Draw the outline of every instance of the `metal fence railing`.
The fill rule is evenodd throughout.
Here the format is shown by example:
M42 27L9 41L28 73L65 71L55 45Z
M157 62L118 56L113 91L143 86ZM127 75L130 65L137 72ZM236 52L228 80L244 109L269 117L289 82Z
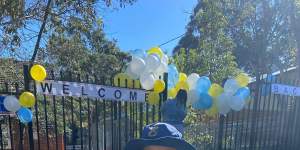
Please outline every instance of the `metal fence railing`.
M26 125L20 123L14 114L0 116L0 149L28 150L30 149L45 150L63 150L72 149L105 150L121 150L128 141L134 138L138 138L144 125L161 120L160 105L156 106L149 105L146 103L139 103L115 101L100 99L49 96L37 94L34 82L29 78L28 67L24 65L24 86L20 87L16 84L10 82L0 85L0 91L1 95L14 95L18 96L22 91L28 90L36 94L37 100L36 106L32 109L34 116L33 122ZM290 79L279 79L272 81L268 81L264 79L256 83L252 83L251 87L252 95L251 100L244 110L237 112L231 112L226 116L220 116L216 119L208 122L201 122L186 126L186 133L190 132L199 135L199 140L194 143L197 150L205 149L206 150L224 149L231 150L249 149L278 150L284 149L295 150L299 148L300 124L300 107L299 97L279 95L272 94L270 89L272 83L280 83L299 86L299 81ZM111 79L98 79L92 76L73 74L69 72L65 73L62 72L57 74L52 71L49 74L49 79L56 80L112 85ZM167 98L166 91L160 95L160 104Z

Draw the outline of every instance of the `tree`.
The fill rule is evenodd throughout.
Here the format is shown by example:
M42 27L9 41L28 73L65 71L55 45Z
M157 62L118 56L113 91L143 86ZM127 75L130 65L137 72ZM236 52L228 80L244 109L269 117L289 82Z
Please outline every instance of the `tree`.
M297 64L299 67L300 63L300 32L299 34L300 29L299 25L300 21L300 1L298 0L293 0L289 1L290 3L290 21L291 25L292 33L296 41L297 45Z
M124 7L129 4L131 4L136 0L82 0L74 1L46 0L29 1L21 0L4 0L0 2L0 41L1 45L0 50L1 54L7 56L7 55L19 58L17 59L27 60L31 57L32 60L34 60L38 50L46 45L49 36L57 25L62 24L69 18L75 16L81 19L92 20L96 22L99 17L100 9L106 9L107 6L115 7L116 3L120 5L120 7Z
M234 75L239 72L234 56L232 52L236 46L230 36L225 33L228 25L228 19L223 13L223 4L221 1L203 0L196 5L190 22L187 27L187 30L185 35L174 50L174 60L179 70L189 74L194 72L203 75L209 75L210 79L214 82L221 84L224 79ZM208 144L204 147L210 147L214 136L206 132L208 127L204 122L211 119L203 113L189 108L189 112L184 122L189 125L186 127L185 138L191 143L192 143L198 147Z
M257 77L261 74L271 72L278 69L282 70L283 69L294 65L295 57L295 44L290 33L290 29L288 25L288 3L283 0L270 1L266 0L258 1L251 1L235 0L237 1L228 2L224 12L228 17L230 21L228 29L228 33L233 39L236 46L234 50L234 55L236 56L239 66L249 73Z
M221 83L223 79L229 76L233 75L238 71L236 67L235 58L232 54L232 51L235 45L232 40L229 36L225 34L225 30L227 26L228 21L226 17L222 12L222 3L219 1L215 1L203 0L198 3L194 10L194 14L191 16L191 20L187 27L187 31L184 37L180 41L178 45L174 50L175 58L175 62L178 64L179 70L189 73L195 72L203 75L208 74L212 80L216 82ZM185 68L181 68L182 65Z

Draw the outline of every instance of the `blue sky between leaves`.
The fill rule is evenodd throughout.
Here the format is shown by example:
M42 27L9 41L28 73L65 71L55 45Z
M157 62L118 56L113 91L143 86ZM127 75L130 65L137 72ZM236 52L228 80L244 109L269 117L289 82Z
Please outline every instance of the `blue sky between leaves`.
M116 39L120 48L125 51L136 49L142 49L146 50L151 47L159 45L173 38L185 33L185 26L188 24L190 15L191 15L193 9L197 2L197 0L136 0L138 1L131 6L113 11L108 11L103 14L104 24L104 29L106 34L109 39ZM161 47L165 51L171 54L172 50L176 45L180 39L178 39Z

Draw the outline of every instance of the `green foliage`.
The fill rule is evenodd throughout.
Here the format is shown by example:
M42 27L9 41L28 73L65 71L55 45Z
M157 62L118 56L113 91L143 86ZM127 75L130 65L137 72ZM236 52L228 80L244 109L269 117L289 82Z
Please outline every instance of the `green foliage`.
M34 42L36 41L37 37L44 19L45 11L48 1L43 1L39 0L35 1L23 0L2 0L0 3L0 50L2 56L4 53L7 57L8 53L12 57L20 59L27 60L32 54L34 46ZM49 36L54 32L64 32L65 28L61 28L62 25L66 27L66 23L75 23L73 27L82 23L83 24L79 26L81 31L86 31L98 21L101 10L108 9L108 7L124 7L132 4L137 0L79 0L73 1L49 0L51 3L45 28L43 31L41 48L45 48ZM68 32L72 33L75 28L67 28ZM72 21L65 21L73 18L77 18Z
M234 50L234 54L237 58L238 65L246 71L254 75L271 72L277 70L289 67L295 65L295 44L291 34L288 20L289 2L283 0L271 1L264 0L260 1L253 1L243 2L239 1L233 2L227 2L224 12L229 19L230 17L230 25L228 28L228 32L232 37L237 46Z
M236 67L235 58L232 53L233 47L234 49L234 44L232 40L229 36L225 34L225 30L228 22L226 18L222 13L221 7L223 3L216 1L211 1L205 0L200 2L195 9L194 15L191 17L191 21L188 26L186 35L180 41L178 45L175 49L175 54L174 59L180 71L183 71L189 74L194 72L203 75L209 75L211 79L215 82L221 83L223 79L233 75L238 71ZM191 41L191 46L186 45L187 41Z

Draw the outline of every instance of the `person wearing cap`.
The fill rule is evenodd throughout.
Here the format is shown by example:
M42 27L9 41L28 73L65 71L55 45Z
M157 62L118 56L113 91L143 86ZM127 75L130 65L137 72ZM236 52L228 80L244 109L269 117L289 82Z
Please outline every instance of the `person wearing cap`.
M145 126L142 132L141 138L130 141L125 147L125 150L195 150L195 148L190 144L184 140L182 134L173 126L167 123L156 123Z

